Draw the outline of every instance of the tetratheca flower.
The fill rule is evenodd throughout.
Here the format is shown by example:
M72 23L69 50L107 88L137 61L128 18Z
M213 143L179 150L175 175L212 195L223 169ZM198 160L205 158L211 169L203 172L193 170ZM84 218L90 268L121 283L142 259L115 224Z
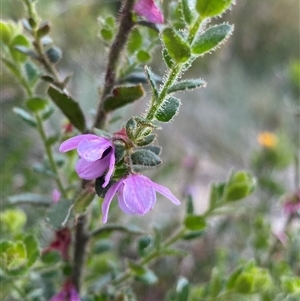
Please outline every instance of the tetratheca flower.
M64 283L63 288L60 292L52 297L49 301L81 301L80 297L74 285L69 281L68 281Z
M288 198L287 199L283 206L283 208L284 212L288 215L291 215L297 213L299 210L300 212L300 190L293 195Z
M155 0L139 0L134 6L134 11L141 16L145 17L147 20L153 23L163 24L164 22L164 18L162 13L156 5L154 1Z
M118 204L122 211L128 214L135 215L144 215L154 208L156 201L156 191L160 193L166 197L170 200L176 205L180 205L180 201L175 197L169 189L152 181L144 175L138 174L131 174L126 177L113 184L109 189L106 194L102 206L102 211L103 213L102 222L105 223L107 222L109 207L114 196L118 191Z
M77 151L80 158L77 163L75 168L78 175L83 179L88 180L92 180L101 176L108 170L107 174L105 175L105 179L103 187L107 186L113 173L114 169L115 162L114 145L109 139L101 137L91 134L82 134L68 139L61 144L59 151L66 152L77 148Z
M58 203L61 197L61 194L59 190L55 189L52 191L52 199L54 203Z

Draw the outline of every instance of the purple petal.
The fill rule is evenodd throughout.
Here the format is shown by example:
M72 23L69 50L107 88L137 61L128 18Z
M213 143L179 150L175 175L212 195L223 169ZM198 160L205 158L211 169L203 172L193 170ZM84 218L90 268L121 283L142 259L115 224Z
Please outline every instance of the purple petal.
M72 289L71 287L70 294L70 301L81 301L80 297L76 289L75 288L74 286Z
M113 173L115 164L115 159L114 150L112 149L111 153L106 156L106 157L104 158L109 157L109 169L106 175L105 176L105 181L103 185L102 186L103 188L107 186L109 183L111 177Z
M141 175L130 175L124 180L123 197L124 202L127 208L135 214L139 215L143 215L147 213L154 207L156 200L155 190L152 187L148 182L146 177Z
M79 156L85 160L89 162L93 162L101 158L103 154L103 153L107 148L112 147L112 145L110 141L104 138L98 137L97 138L87 139L83 140L78 144L77 149Z
M180 205L180 201L176 198L168 188L158 184L154 182L147 178L146 178L148 183L158 192L163 195L170 200L176 205Z
M84 140L87 139L92 139L99 138L98 136L91 134L82 134L84 135L79 135L68 139L66 140L60 145L59 150L61 152L66 152L74 149L77 148L78 144Z
M61 197L61 195L60 191L55 188L52 192L52 199L54 203L58 203Z
M103 175L107 169L109 165L109 158L106 157L100 160L98 160L94 162L90 162L83 160L85 159L80 158L77 163L75 169L80 178L87 180L92 180L97 178Z
M120 208L124 213L132 215L133 214L134 214L127 206L124 201L123 194L123 186L125 185L121 185L119 189L118 198L118 203Z
M147 20L153 23L160 23L160 24L164 23L164 19L163 15L156 5L155 6L154 0L139 0L134 6L134 11L141 16L145 17Z
M110 206L110 204L120 185L123 183L123 179L120 180L112 185L108 190L105 196L102 206L102 214L103 212L102 222L105 223L107 222L109 208Z
M64 290L60 292L52 297L49 301L65 301L65 299L67 296L67 292Z

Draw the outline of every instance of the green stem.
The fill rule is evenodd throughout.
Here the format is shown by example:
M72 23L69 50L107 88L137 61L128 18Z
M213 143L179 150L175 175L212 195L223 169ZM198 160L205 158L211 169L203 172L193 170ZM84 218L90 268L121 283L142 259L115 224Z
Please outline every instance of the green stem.
M199 17L191 28L189 32L188 39L187 39L189 44L192 44L202 24L203 20L200 15Z
M35 117L37 122L37 128L39 133L41 137L47 154L52 171L54 172L56 176L55 179L60 191L65 199L66 197L67 199L67 195L59 175L58 171L52 152L51 145L50 147L47 143L47 137L44 129L43 126L42 120L38 113L35 113Z
M181 64L179 65L175 65L171 70L168 76L167 80L166 80L157 100L153 99L152 100L151 106L148 112L145 117L145 118L149 120L153 120L155 117L155 115L158 110L160 106L164 100L167 94L167 92L170 87L175 81L180 73L181 73L183 65Z
M33 2L29 0L24 0L26 7L27 8L29 17L33 19L36 23L37 16L36 15L35 6L34 2Z
M172 68L164 85L161 91L160 92L158 99L156 100L152 97L150 109L149 110L145 117L145 118L149 120L153 120L155 117L155 115L163 101L164 101L167 95L168 90L172 84L176 81L181 72L186 69L187 66L190 66L194 59L192 56L186 63L182 64L177 64ZM200 16L190 30L188 38L188 42L191 46L202 24L203 20Z
M180 230L164 242L160 249L156 249L152 251L146 256L138 262L138 266L139 265L143 266L149 263L161 255L161 251L159 250L162 250L172 245L176 242L182 238L185 232L185 229L180 229ZM127 269L126 271L121 274L115 279L111 282L115 285L119 285L133 276L134 276L134 272L131 271L133 270Z

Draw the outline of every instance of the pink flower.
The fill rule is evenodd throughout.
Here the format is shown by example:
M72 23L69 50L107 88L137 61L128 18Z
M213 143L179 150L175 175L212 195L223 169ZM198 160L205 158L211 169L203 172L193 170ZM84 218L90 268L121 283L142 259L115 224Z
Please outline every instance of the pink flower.
M52 191L52 199L54 203L58 203L61 197L61 194L59 190L55 189Z
M106 223L107 221L110 204L117 191L118 193L118 204L122 211L128 214L137 215L143 215L149 212L154 207L156 200L156 191L160 193L172 201L175 205L179 205L180 201L173 195L169 189L165 187L153 182L148 178L140 174L132 174L115 183L110 187L105 196L102 206L103 217L101 222Z
M300 191L297 192L297 193L293 195L289 198L286 201L283 206L283 209L286 214L290 215L295 213L299 210L300 212Z
M139 15L144 17L149 21L153 23L157 23L162 24L164 23L164 19L163 15L157 6L155 5L154 0L139 0L134 6L134 11Z
M71 234L69 228L63 228L61 229L56 231L54 240L51 242L49 246L42 251L43 254L47 253L54 250L60 252L63 259L67 261L69 260L69 249L71 241Z
M87 180L91 180L99 177L103 175L106 171L108 169L103 187L107 186L109 182L113 172L115 163L114 146L112 142L108 139L91 134L82 134L68 139L62 143L59 149L62 152L66 152L77 148L77 151L80 158L77 163L75 168L78 175L83 179Z
M63 285L63 289L57 294L52 297L49 301L81 301L80 297L74 285L69 281L68 281Z

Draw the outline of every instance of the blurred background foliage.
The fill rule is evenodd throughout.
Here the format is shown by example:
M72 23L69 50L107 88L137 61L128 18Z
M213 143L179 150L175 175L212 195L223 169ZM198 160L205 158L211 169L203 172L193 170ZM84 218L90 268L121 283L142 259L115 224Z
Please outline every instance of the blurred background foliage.
M292 163L293 153L297 151L296 140L299 126L293 113L293 107L299 103L299 79L299 63L299 0L238 0L234 8L223 16L226 21L236 24L234 34L221 49L197 61L185 77L200 76L208 82L207 88L184 94L180 115L159 134L158 141L163 147L164 165L151 173L179 195L191 188L197 213L203 212L207 205L209 185L212 181L224 180L231 168L252 169L261 181L265 176L259 166L261 145L257 141L258 134L267 131L275 133L287 152L285 167L274 171L270 166L266 166L266 175L273 179L276 187L281 183L282 189L277 192L262 185L253 199L244 201L237 208L239 215L235 212L227 214L226 218L213 220L204 239L189 246L182 244L191 253L183 259L168 258L157 262L158 277L162 279L156 289L136 286L137 291L143 289L144 301L160 300L163 293L177 277L178 272L196 282L208 281L213 265L231 268L246 259L255 257L258 261L262 260L257 252L250 252L248 246L254 244L257 251L266 248L263 242L270 238L270 232L280 228L283 222L281 207L284 194L295 190L294 179L295 169ZM98 17L118 13L120 1L106 0L44 0L38 2L38 10L43 19L51 22L51 36L64 53L58 67L62 75L73 74L68 87L75 99L79 100L90 123L99 98L97 89L101 85L106 61L107 49L99 37ZM11 111L13 107L22 103L23 94L12 77L2 65L0 70L1 102L1 200L6 209L5 197L20 192L38 192L49 195L54 187L52 181L33 171L33 166L43 159L43 151L34 132ZM18 20L24 17L23 5L17 0L1 0L1 18ZM147 217L149 227L155 225L165 227L165 234L174 226L170 218L170 211L164 213L164 204ZM129 116L142 112L146 104L144 100L116 112L112 117ZM127 257L133 256L130 247L133 238L117 237L120 252L126 252ZM151 65L156 74L163 77L165 68L160 57L160 49L156 48L157 55ZM58 112L47 125L49 131L57 132L64 125ZM39 211L25 207L28 226ZM286 256L295 259L298 240L291 241L294 246ZM134 217L134 222L147 229L146 223ZM39 84L38 91L43 95L47 84ZM122 124L117 121L110 128L116 129ZM164 0L165 9L170 1ZM99 255L99 266L103 266Z

